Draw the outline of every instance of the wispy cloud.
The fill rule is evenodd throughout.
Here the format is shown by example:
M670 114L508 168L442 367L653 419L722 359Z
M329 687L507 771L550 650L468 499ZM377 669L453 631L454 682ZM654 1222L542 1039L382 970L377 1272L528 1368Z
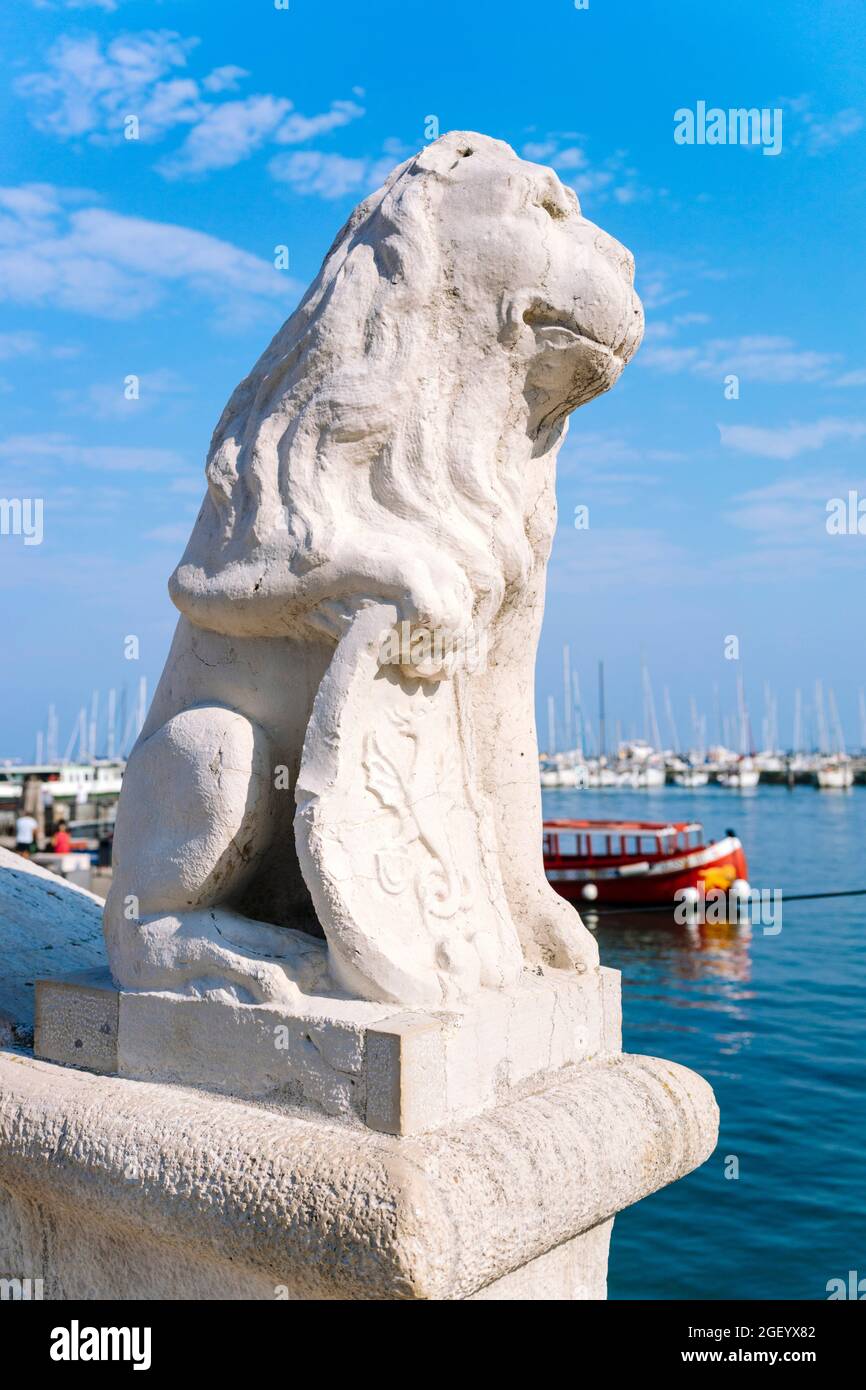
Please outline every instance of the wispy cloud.
M610 200L623 204L644 201L655 196L667 196L667 190L654 190L642 183L638 171L630 162L627 150L618 150L595 161L591 160L586 149L587 139L575 132L559 132L526 142L521 149L522 156L534 162L552 165L564 182L572 186L580 199L585 197L595 205Z
M152 308L179 285L213 302L218 321L229 324L234 316L242 317L272 314L274 305L285 306L301 287L265 261L213 236L182 226L118 214L104 208L79 206L81 197L45 184L0 189L0 299L69 310L121 320Z
M160 405L163 412L171 401L188 393L189 387L175 372L165 369L138 374L136 394L129 396L126 379L121 373L112 381L95 382L79 389L62 389L54 393L56 401L71 414L102 420L129 420Z
M646 326L644 337L644 343L663 341L674 337L683 326L704 325L711 321L709 314L697 312L687 312L675 316L669 321L655 319Z
M684 288L674 285L671 273L660 268L652 269L646 266L638 267L636 286L646 310L660 309L685 297L688 293Z
M0 332L0 360L33 359L71 360L81 355L81 347L71 343L54 342L35 332L26 330L16 331Z
M92 144L123 140L123 119L130 114L138 117L142 141L158 140L177 123L193 123L201 113L200 87L193 79L175 75L186 68L188 56L198 44L197 38L184 38L175 32L160 30L121 35L104 45L99 35L61 36L48 51L44 70L19 76L14 85L16 93L29 103L30 117L38 129L62 139L87 138Z
M796 423L774 427L718 424L722 446L740 452L773 459L790 460L804 453L819 450L832 441L857 440L866 436L866 421L825 418L812 423Z
M835 385L842 388L866 386L866 368L859 368L844 373L835 380Z
M642 351L638 360L646 367L671 374L687 371L697 375L719 378L731 372L752 381L771 383L809 382L825 380L833 371L839 355L801 349L791 340L783 336L748 335L729 339L718 338L710 340L699 346L683 346L649 342ZM655 338L670 336L656 331Z
M300 151L276 156L269 162L268 170L274 180L290 185L297 193L329 199L334 199L373 185L373 162L365 158L350 158L337 154L314 151Z
M34 8L44 10L76 10L97 9L109 14L115 12L122 0L30 0Z
M188 521L166 523L151 529L144 533L143 539L172 546L184 546L188 540L193 523L195 518L193 514Z
M849 490L853 489L863 495L866 484L866 472L861 469L845 477L837 470L796 477L786 476L761 487L743 492L734 498L722 520L750 534L766 553L778 560L779 554L790 555L793 567L797 566L802 573L807 553L814 564L819 562L848 566L853 561L861 566L866 563L861 544L854 549L835 544L836 537L829 537L827 530L828 504L835 498L847 499Z
M565 593L572 601L576 591L585 593L625 586L634 589L639 586L668 587L684 573L690 574L690 585L701 579L703 570L695 566L693 553L662 530L653 528L592 526L587 530L567 530L564 526L558 531L552 555L548 581L551 591Z
M70 469L91 469L104 472L163 474L185 472L188 467L179 453L171 449L104 445L92 446L79 443L62 433L47 432L13 436L0 441L0 458L22 467L32 464L59 468L65 476Z
M180 146L157 163L156 168L165 178L195 177L238 164L268 142L278 145L300 144L341 127L365 114L363 107L353 100L334 101L326 111L309 116L296 112L290 99L265 93L235 96L248 73L234 64L221 65L198 79L188 73L189 60L200 40L166 30L124 34L105 43L98 35L62 36L48 51L44 69L18 77L14 90L27 102L32 122L41 130L63 140L83 139L96 146L123 143L129 117L137 119L137 138L146 143L156 143L178 128L188 128Z
M660 484L669 465L682 461L688 456L676 450L635 443L624 434L605 430L587 431L578 427L567 439L558 461L557 477L567 488L561 499L561 513L564 523L568 525L571 509L574 505L589 506L593 518L599 517L598 509L630 507L647 499L647 492Z
M232 167L247 158L269 138L289 111L291 104L288 100L267 95L256 95L241 100L227 101L204 112L189 132L179 149L156 164L157 171L170 178L201 174L215 169Z
M39 345L38 334L26 331L0 333L0 360L32 355L38 351Z
M813 100L809 94L783 102L794 116L792 142L795 147L802 147L809 156L819 156L829 152L862 129L864 122L863 114L855 108L848 107L831 114L822 113L814 109Z
M273 180L289 185L296 193L331 200L353 193L372 191L381 185L399 160L406 158L410 152L399 140L393 138L386 141L382 155L352 158L314 150L293 152L276 156L269 161L268 170Z
M291 101L267 96L255 96L217 106L206 112L191 130L178 151L160 162L156 168L167 177L176 178L235 165L269 140L279 145L300 143L343 126L364 114L362 106L350 101L334 102L329 111L313 117L291 112Z

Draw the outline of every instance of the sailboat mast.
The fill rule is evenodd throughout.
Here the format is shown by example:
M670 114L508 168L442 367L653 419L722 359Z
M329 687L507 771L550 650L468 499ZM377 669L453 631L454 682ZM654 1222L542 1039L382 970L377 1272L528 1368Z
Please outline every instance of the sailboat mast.
M666 716L672 741L673 752L679 754L679 738L671 701L669 687L665 685L663 691L663 696Z
M568 644L564 644L562 654L563 669L562 673L563 683L563 727L565 746L566 751L573 747L572 728L571 674L570 669L570 652Z
M845 742L834 691L831 686L828 691L828 698L831 722L833 729L833 736L836 746L836 752L841 755L845 753Z
M572 674L576 745L577 750L582 759L584 755L584 748L587 737L585 729L579 679L579 674L575 670Z
M111 688L108 695L107 732L107 757L112 760L115 755L116 725L116 690Z
M822 681L818 679L815 685L815 698L818 745L818 751L825 756L829 751L826 719L824 709L823 690Z
M651 679L645 660L642 664L643 681L645 695L647 730L647 740L656 751L660 750L661 744L661 738L659 730Z

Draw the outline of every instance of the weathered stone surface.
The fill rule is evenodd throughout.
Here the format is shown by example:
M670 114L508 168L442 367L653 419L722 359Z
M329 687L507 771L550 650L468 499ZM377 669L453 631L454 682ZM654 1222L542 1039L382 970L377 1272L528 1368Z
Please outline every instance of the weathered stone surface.
M556 175L484 136L452 132L406 162L347 221L310 290L223 411L207 461L208 493L170 590L182 615L161 682L123 782L104 925L114 989L49 980L39 991L38 1046L75 1067L35 1060L20 1049L0 1052L0 1270L44 1282L48 1298L476 1299L603 1298L610 1223L615 1213L705 1161L716 1141L717 1111L707 1083L676 1064L620 1054L619 984L574 910L544 877L532 678L555 515L554 468L570 412L615 384L643 332L629 253L587 220ZM34 978L101 966L90 935L96 900L17 865L0 884L0 946L12 942L10 1017L23 1018ZM43 908L64 950L47 967Z
M34 1043L36 1054L54 1061L108 1074L116 1074L118 1069L118 1031L120 998L107 971L94 971L63 979L36 981L36 1002Z
M527 1085L545 1085L560 1068L621 1051L617 1010L619 972L603 970L577 973L539 969L525 972L511 991L481 991L458 1013L394 1013L391 1005L305 996L306 1013L294 1015L276 1005L247 1005L228 999L195 999L168 992L119 992L106 973L37 982L36 1056L138 1079L199 1086L284 1109L306 1107L387 1133L406 1135L423 1132L492 1107Z
M396 1139L321 1119L293 1117L178 1088L100 1076L0 1052L0 1251L3 1269L44 1279L48 1298L155 1298L462 1299L478 1296L520 1298L523 1280L550 1281L549 1296L602 1296L607 1232L594 1238L605 1248L579 1247L557 1256L555 1248L605 1226L612 1214L689 1171L708 1157L716 1140L717 1113L711 1090L701 1078L672 1062L628 1056L564 1070L557 1083L463 1123L418 1138Z
M476 1293L468 1296L467 1301L597 1301L606 1299L608 1254L613 1224L612 1219L598 1225L529 1262L513 1272L503 1276Z
M555 519L554 471L570 412L613 386L640 342L643 322L629 252L581 215L577 197L547 168L522 160L506 144L481 135L453 131L402 164L349 218L301 304L232 396L215 431L207 466L208 492L170 591L182 615L162 680L124 778L115 839L115 876L104 916L112 973L124 990L156 990L300 1008L299 995L332 993L426 1011L458 1010L482 990L510 990L528 962L579 971L596 968L598 949L574 909L548 886L543 871L532 677Z

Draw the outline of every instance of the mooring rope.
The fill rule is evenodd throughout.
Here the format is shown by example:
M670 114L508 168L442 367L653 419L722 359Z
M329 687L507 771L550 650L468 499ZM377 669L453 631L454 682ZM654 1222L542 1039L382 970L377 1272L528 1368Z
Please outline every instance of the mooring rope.
M614 905L595 907L591 901L584 901L579 904L575 903L581 913L587 915L593 913L597 915L623 915L662 912L673 913L677 905L673 902L669 903L640 906L631 905L618 907ZM835 890L811 893L789 894L781 891L782 904L791 902L845 897L866 896L866 888L844 890ZM748 901L748 895L744 894L741 900L745 905ZM712 890L722 892L725 890Z

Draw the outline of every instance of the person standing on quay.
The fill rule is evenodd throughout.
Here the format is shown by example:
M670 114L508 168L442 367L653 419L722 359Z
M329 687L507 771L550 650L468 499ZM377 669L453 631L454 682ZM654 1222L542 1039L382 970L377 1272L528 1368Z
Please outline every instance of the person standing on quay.
M31 815L23 813L16 818L16 852L27 857L37 850L36 834L38 826L36 819Z
M59 854L65 854L70 852L72 843L70 835L65 821L60 821L53 836L52 843L52 852Z

